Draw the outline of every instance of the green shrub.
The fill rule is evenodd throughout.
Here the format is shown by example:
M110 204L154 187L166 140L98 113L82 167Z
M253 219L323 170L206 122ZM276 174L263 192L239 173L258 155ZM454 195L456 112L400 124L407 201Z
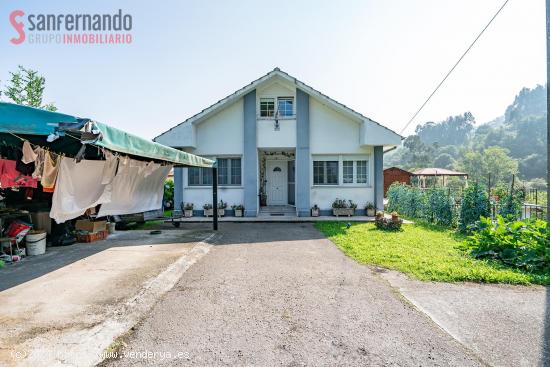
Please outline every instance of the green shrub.
M442 188L433 188L428 191L428 203L426 210L430 218L426 218L431 222L446 227L450 227L454 225L456 215L455 214L455 210L454 201L447 191Z
M490 214L488 196L483 187L477 183L475 183L464 190L461 201L459 225L459 230L463 232L467 232L469 227L475 224L482 216L487 218Z
M499 214L505 217L510 216L514 219L518 219L521 218L521 213L525 196L525 189L514 189L513 191L508 193L503 199L501 203L502 203L499 209Z
M3 266L4 268L4 263L1 259L0 261L0 270Z
M550 250L547 246L549 240L545 221L539 220L507 221L504 217L499 215L494 223L490 218L482 217L476 226L476 230L466 239L466 245L471 251L472 257L497 260L509 266L522 269L531 272L550 272Z
M387 194L388 200L388 210L397 212L409 218L418 219L448 227L453 226L456 220L455 206L452 198L446 190L442 188L434 188L425 190L400 184L392 184L389 189Z

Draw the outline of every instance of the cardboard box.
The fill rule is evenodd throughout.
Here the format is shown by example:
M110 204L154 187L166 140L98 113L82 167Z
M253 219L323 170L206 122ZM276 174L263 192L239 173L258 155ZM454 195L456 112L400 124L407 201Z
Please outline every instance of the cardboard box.
M105 221L101 221L81 220L77 220L75 227L76 230L79 230L91 232L96 232L105 231L107 222Z

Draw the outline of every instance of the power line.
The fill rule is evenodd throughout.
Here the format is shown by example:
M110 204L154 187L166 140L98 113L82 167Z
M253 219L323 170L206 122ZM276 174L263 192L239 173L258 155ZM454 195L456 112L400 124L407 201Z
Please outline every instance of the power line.
M493 16L487 24L481 31L470 45L458 60L441 81L417 111L407 123L404 128L400 132L400 134L404 134L403 133L431 99L446 80L476 43L486 30L505 7L510 0L505 0L503 4Z

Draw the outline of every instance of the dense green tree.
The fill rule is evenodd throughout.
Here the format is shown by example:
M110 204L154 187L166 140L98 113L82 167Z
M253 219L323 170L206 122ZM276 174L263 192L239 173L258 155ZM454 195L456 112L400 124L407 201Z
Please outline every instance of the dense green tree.
M486 184L490 174L492 185L509 182L512 176L518 172L518 162L509 156L506 149L499 147L490 147L481 152L469 151L455 163L455 168L469 174L471 180L481 182Z
M45 87L45 78L36 71L19 66L16 72L10 72L10 79L7 85L4 93L13 103L45 109L51 111L55 111L58 109L52 104L43 104L43 95Z

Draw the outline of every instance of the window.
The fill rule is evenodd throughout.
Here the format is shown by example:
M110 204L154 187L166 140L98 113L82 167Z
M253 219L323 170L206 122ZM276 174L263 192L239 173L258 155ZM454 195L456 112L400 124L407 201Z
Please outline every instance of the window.
M356 183L361 184L366 184L368 181L368 161L366 160L358 160L360 161L356 161Z
M279 97L278 100L278 112L279 116L293 116L294 112L293 107L293 101L294 101L293 97Z
M338 161L313 161L314 179L314 184L319 185L338 185Z
M263 117L273 117L274 115L275 105L274 98L261 98L260 101L260 116Z
M241 158L217 158L218 166L218 185L241 185ZM203 186L212 185L212 170L208 168L189 167L188 170L188 186Z
M352 161L343 161L343 183L353 183L354 180L353 169L354 162Z
M189 167L188 170L188 186L208 185L212 185L212 172L210 168Z

